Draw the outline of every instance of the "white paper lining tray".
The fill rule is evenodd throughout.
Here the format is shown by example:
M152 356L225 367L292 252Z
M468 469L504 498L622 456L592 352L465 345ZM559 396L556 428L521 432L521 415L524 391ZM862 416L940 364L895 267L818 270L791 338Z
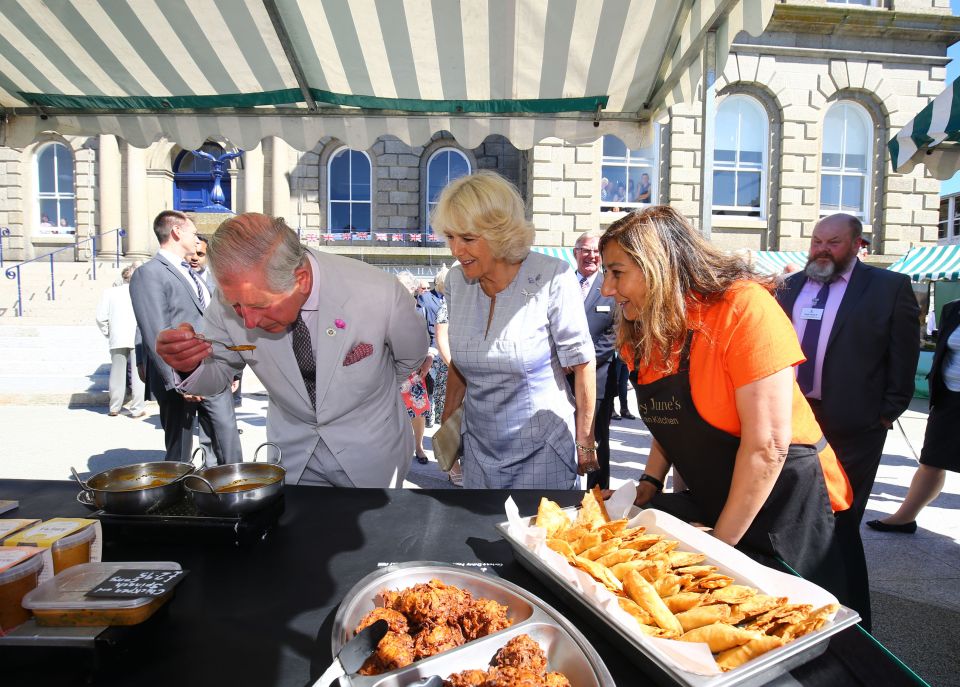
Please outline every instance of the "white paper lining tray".
M400 590L435 579L470 592L473 596L491 599L508 607L508 617L514 621L511 627L467 643L462 646L413 663L406 667L374 676L353 675L347 678L351 687L401 687L433 675L438 675L445 679L450 674L470 669L487 669L496 652L515 636L526 633L539 642L548 658L548 670L562 672L576 687L615 687L613 679L600 657L580 632L555 610L533 595L508 581L460 567L431 562L409 562L385 567L364 577L346 595L335 617L332 635L332 652L334 656L353 635L353 631L367 613L376 607L378 594L384 590Z
M546 584L566 602L589 616L595 625L621 646L629 658L640 667L649 669L651 665L662 671L672 683L694 687L750 687L764 684L824 653L829 637L859 622L860 616L851 609L841 606L837 614L820 629L766 653L729 672L713 674L701 674L684 669L663 650L675 649L688 653L695 649L716 668L706 646L649 637L639 631L633 618L620 610L614 596L587 574L574 568L561 556L545 546L543 529L532 527L536 517L516 518L511 528L511 520L495 526L510 544L520 563ZM662 534L681 543L681 549L702 552L708 556L704 563L718 566L720 572L733 577L736 583L750 585L767 594L788 597L791 603L812 603L816 606L837 600L826 591L807 581L760 565L740 552L670 515L653 509L648 509L632 516L628 526L644 525L648 532ZM512 520L516 506L508 499L507 511ZM570 518L575 517L576 508L564 509ZM701 657L690 655L691 662Z

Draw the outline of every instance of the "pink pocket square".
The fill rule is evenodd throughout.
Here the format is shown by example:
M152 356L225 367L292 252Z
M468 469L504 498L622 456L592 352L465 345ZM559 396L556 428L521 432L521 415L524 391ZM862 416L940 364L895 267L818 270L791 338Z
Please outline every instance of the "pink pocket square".
M349 351L343 361L343 366L350 366L369 356L373 353L373 346L368 343L358 343L354 348Z

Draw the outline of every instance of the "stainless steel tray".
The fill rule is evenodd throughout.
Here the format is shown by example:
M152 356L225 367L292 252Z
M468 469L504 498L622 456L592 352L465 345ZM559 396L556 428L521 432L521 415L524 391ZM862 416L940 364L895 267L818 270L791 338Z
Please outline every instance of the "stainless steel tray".
M530 571L568 604L586 614L599 629L608 633L626 650L625 654L640 667L648 669L651 664L664 673L675 683L692 687L752 687L765 684L822 654L826 649L829 637L859 622L860 616L849 608L841 606L835 617L820 629L764 654L729 672L711 676L701 675L683 670L665 661L646 644L640 631L630 632L613 621L584 597L575 592L562 577L519 541L508 535L509 522L502 522L495 526L511 546L520 563ZM534 518L525 518L529 524Z
M539 642L547 655L549 670L563 672L576 687L612 687L616 684L602 660L586 639L570 622L540 599L510 582L475 571L442 563L426 562L409 562L384 567L363 578L346 595L335 617L332 635L332 651L335 656L353 634L353 630L367 613L377 606L376 599L381 590L399 590L435 579L471 592L474 596L492 599L508 607L508 616L515 621L511 627L470 642L460 647L416 662L406 667L375 676L349 676L349 684L353 687L402 687L434 674L445 678L452 673L470 669L486 669L497 651L515 636L526 633Z

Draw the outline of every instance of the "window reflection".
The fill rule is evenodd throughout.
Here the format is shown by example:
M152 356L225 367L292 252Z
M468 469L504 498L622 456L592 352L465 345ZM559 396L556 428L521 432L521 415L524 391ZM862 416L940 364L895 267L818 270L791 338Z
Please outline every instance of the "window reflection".
M872 120L863 108L851 101L840 101L832 106L826 114L823 124L823 147L821 157L821 171L820 214L825 215L838 212L843 212L857 216L863 221L868 221L868 182L872 173L871 167L873 128Z
M73 157L68 147L60 143L47 143L39 149L36 156L38 192L36 200L37 218L36 233L50 235L76 233L76 213Z
M713 214L726 214L761 217L766 175L765 152L769 136L768 117L762 105L756 99L743 95L733 95L725 98L717 108L714 159Z
M428 225L438 198L443 189L451 182L460 177L470 174L471 170L469 161L462 151L454 148L444 148L435 152L427 162L427 201L426 208Z
M372 228L371 193L372 179L372 169L370 160L365 152L342 147L332 155L328 164L328 231L332 233L357 232L370 232Z
M602 146L603 151L602 174L600 185L600 211L622 211L642 207L655 202L656 188L655 162L654 158L655 144L646 148L631 150L616 136L608 135L603 137Z

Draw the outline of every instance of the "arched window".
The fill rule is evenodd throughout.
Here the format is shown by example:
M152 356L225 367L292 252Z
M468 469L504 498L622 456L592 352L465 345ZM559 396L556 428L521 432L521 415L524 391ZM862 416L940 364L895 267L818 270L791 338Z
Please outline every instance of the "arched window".
M471 173L470 162L464 153L455 148L442 148L432 154L427 163L427 192L426 215L428 223L441 192L449 183L461 177Z
M603 138L603 151L602 174L600 193L600 211L617 211L643 207L656 202L657 194L656 184L658 175L654 174L656 143L644 149L630 150L618 137L606 134Z
M365 152L342 147L330 157L328 164L328 223L329 231L337 233L350 232L371 232L372 216L371 173L372 169L370 160Z
M752 97L741 95L733 95L724 99L717 107L714 158L713 214L734 215L762 217L765 204L767 167L768 118L762 105Z
M38 234L76 234L76 216L73 157L68 147L60 143L49 143L40 147L36 156L38 187Z
M212 161L206 158L197 156L191 150L183 150L174 161L174 210L188 212L211 206L211 193L213 189ZM228 209L232 207L232 187L230 174L225 174L221 179L221 189L224 195L224 207ZM208 141L201 146L200 150L217 158L225 153L224 148L215 142Z
M820 215L842 212L856 216L865 222L869 221L868 213L870 180L872 175L872 154L873 125L869 114L860 106L849 101L842 101L833 105L826 114L823 125L823 145L821 159Z

